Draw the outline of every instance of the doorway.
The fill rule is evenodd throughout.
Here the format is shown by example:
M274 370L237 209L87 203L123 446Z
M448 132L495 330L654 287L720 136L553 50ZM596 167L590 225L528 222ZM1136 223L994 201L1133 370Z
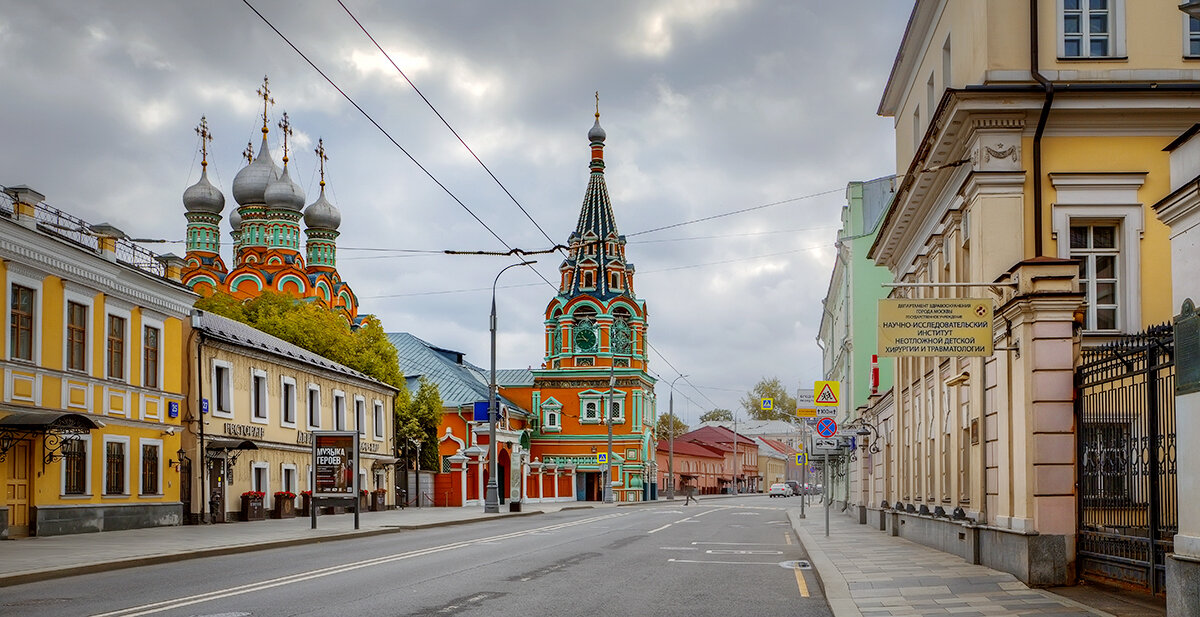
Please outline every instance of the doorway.
M577 501L602 501L600 476L599 472L580 472L576 474L576 497Z
M226 468L224 459L214 459L210 461L208 500L208 508L213 523L226 523Z
M30 442L23 440L16 442L7 454L6 465L5 502L9 512L8 530L10 537L22 537L29 534L29 492Z
M502 449L498 454L497 459L497 493L500 504L504 504L507 497L510 484L508 474L511 462L510 453L506 450Z

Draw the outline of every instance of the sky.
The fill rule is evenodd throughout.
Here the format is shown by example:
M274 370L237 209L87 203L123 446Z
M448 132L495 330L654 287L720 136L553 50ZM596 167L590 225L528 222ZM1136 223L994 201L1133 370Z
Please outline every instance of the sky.
M575 227L588 179L588 139L599 95L600 122L606 132L606 181L628 259L637 267L634 290L649 306L650 370L658 379L659 413L667 412L670 380L675 381L675 413L688 425L711 408L741 409L738 401L762 378L778 377L792 391L821 378L821 355L816 343L847 183L895 174L894 122L875 113L912 5L899 0L685 1L304 1L1 1L0 6L0 185L27 185L46 195L46 203L92 223L109 222L133 237L168 241L143 245L156 252L183 255L186 222L180 195L201 176L197 124L204 115L213 136L208 156L210 180L226 195L224 238L235 206L230 188L248 141L260 144L262 101L256 93L266 74L272 98L269 142L278 163L283 151L276 123L286 111L293 127L289 168L312 204L319 192L316 140L326 147L327 198L342 211L337 269L359 297L360 311L377 315L388 332L407 331L485 368L489 365L488 317L494 278L513 258L435 254L444 250L506 251L502 243L532 251L565 242ZM526 267L506 271L496 287L499 368L538 368L544 359L543 311L557 291ZM561 255L537 255L536 272L555 283ZM420 91L414 89L361 29L365 28ZM491 171L490 175L442 122L440 114Z

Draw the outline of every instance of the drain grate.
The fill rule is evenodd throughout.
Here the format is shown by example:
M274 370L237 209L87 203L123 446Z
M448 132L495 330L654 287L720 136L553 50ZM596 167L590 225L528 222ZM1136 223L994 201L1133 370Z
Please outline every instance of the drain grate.
M788 569L792 569L811 570L812 566L810 562L806 560L790 560L781 562L778 565L783 568Z

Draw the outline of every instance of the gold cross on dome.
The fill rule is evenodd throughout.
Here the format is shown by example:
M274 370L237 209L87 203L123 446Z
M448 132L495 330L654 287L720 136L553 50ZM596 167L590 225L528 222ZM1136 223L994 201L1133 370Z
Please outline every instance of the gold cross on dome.
M248 163L253 163L253 151L252 142L248 140L247 146L242 155L246 159Z
M598 119L600 115L599 110L599 98L598 91L596 91L595 94L595 103L596 107L595 116Z
M288 137L293 134L287 112L284 112L278 126L281 130L283 135L283 161L286 165L288 161L288 154L289 150L288 145Z
M319 138L318 143L318 147L315 149L315 153L318 157L320 173L320 186L325 187L325 182L324 178L325 174L324 167L325 161L329 160L325 152L323 145L323 138Z
M196 133L200 138L201 142L202 160L202 168L207 166L207 144L212 141L212 135L209 131L205 115L204 117L203 115L198 126L194 129Z
M268 133L268 105L276 102L270 95L268 77L264 75L263 85L255 92L264 100L263 114L262 112L263 126L262 131L264 134Z

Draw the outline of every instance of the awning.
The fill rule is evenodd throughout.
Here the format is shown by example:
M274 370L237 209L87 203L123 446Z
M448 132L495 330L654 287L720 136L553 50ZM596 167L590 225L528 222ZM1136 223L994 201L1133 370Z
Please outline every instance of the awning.
M29 410L12 412L0 419L0 428L4 428L29 432L43 432L60 430L73 431L88 431L101 428L100 424L85 414L39 410Z
M244 440L222 439L210 439L206 440L206 449L211 450L258 450L257 444L250 440Z

